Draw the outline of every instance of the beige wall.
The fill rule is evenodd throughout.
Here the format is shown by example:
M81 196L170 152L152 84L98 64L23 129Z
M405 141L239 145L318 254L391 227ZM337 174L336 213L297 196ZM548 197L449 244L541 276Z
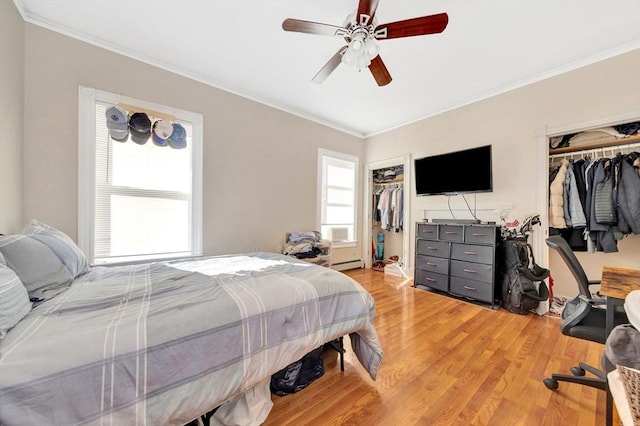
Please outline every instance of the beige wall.
M10 234L19 231L22 226L22 152L23 130L25 25L13 2L6 0L0 0L0 50L2 58L2 66L0 66L0 216L0 233Z
M632 52L448 112L368 139L367 144L368 161L377 161L410 153L414 158L487 144L493 144L493 166L494 192L477 195L478 216L484 220L500 222L494 212L496 208L513 207L512 217L522 220L523 216L536 211L536 192L539 185L547 185L545 176L540 179L536 174L536 154L539 143L536 132L546 127L563 128L631 113L640 116L640 49ZM640 236L632 236L619 244L620 252L615 254L578 254L592 279L599 278L602 265L607 264L640 268ZM426 209L428 218L450 218L445 197L411 197L410 238L414 237L414 223L422 219ZM577 293L577 288L560 259L551 253L549 263L555 282L556 294L572 295ZM457 218L471 218L460 195L451 199ZM536 232L541 236L544 230L537 227ZM415 194L413 181L409 193ZM467 196L471 204L474 196Z
M206 254L244 252L256 250L275 251L283 243L285 232L316 229L316 213L317 149L321 147L358 156L364 164L364 145L361 139L182 77L85 43L30 24L26 24L25 117L31 117L24 130L24 221L36 218L57 227L75 238L77 234L77 194L78 84L203 114L204 118L204 235L203 248ZM334 262L359 256L362 248L335 250Z
M539 184L535 174L536 131L546 126L557 128L632 112L640 113L640 51L630 53L366 139L366 148L360 139L67 37L33 25L23 23L11 2L0 1L0 32L3 54L13 58L0 69L2 129L13 137L0 139L2 150L0 225L9 233L34 217L54 225L74 237L77 233L77 91L79 84L204 114L204 250L208 254L277 249L286 231L316 228L316 162L318 146L359 156L363 164L406 155L422 156L489 143L494 145L494 193L476 195L479 218L497 221L493 209L513 206L512 217L520 218L536 209L534 193ZM598 277L602 263L638 267L639 236L621 241L619 254L581 254L591 277ZM413 223L424 217L448 217L444 197L412 197L408 228L413 239ZM574 294L572 282L563 267L552 255L550 261L558 294ZM336 251L336 262L361 256L361 247ZM459 217L464 217L465 203L458 197L451 202ZM413 182L406 194L414 193ZM19 148L24 138L24 154Z

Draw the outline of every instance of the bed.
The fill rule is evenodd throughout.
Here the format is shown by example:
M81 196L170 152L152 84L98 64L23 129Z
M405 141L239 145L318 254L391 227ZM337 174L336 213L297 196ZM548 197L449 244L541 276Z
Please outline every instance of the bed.
M263 410L245 422L256 424L264 420L271 406L264 391L271 375L323 344L348 334L359 361L374 381L382 359L382 352L373 323L375 305L371 296L358 283L341 273L275 253L257 253L209 257L190 260L89 268L70 239L53 228L38 223L26 228L20 236L0 237L0 267L7 273L16 273L35 305L13 326L5 330L0 345L0 425L81 424L142 424L153 425L184 424L219 406L224 406L247 396L262 395ZM38 269L44 261L21 263L24 250L11 249L26 239L53 248L72 280L62 286L57 279L52 290L34 285L25 265Z

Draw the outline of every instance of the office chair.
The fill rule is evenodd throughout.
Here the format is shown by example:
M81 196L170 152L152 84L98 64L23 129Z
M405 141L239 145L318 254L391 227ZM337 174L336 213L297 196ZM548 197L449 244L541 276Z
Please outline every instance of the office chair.
M561 236L552 236L545 241L547 245L559 253L577 282L580 294L566 303L562 315L561 332L566 335L603 344L606 340L606 310L595 306L606 304L606 300L593 300L589 286L600 284L599 280L589 280L574 253L566 241ZM550 378L546 378L542 381L548 389L554 390L558 388L558 382L562 381L576 383L599 389L606 390L607 385L606 372L586 364L580 363L576 366L571 368L572 375L555 373ZM623 312L614 312L614 320L616 325L629 322ZM585 377L585 371L592 373L595 377Z

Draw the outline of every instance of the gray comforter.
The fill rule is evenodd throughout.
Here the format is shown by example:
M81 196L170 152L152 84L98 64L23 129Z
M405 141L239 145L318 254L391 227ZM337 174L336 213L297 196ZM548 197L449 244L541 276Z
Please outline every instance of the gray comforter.
M0 341L0 425L137 424L160 425L185 423L252 387L320 345L348 333L359 360L374 380L383 355L373 324L375 309L373 298L357 283L342 273L276 254L259 253L245 255L212 257L199 260L111 267L96 267L77 279L68 290L35 308Z

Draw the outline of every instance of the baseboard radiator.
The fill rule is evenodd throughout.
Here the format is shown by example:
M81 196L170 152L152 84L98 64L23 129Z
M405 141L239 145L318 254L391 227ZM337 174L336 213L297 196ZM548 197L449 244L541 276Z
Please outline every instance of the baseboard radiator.
M355 269L362 268L363 264L362 259L356 259L354 260L345 261L341 262L333 263L332 264L331 268L338 271L342 271L351 269Z

